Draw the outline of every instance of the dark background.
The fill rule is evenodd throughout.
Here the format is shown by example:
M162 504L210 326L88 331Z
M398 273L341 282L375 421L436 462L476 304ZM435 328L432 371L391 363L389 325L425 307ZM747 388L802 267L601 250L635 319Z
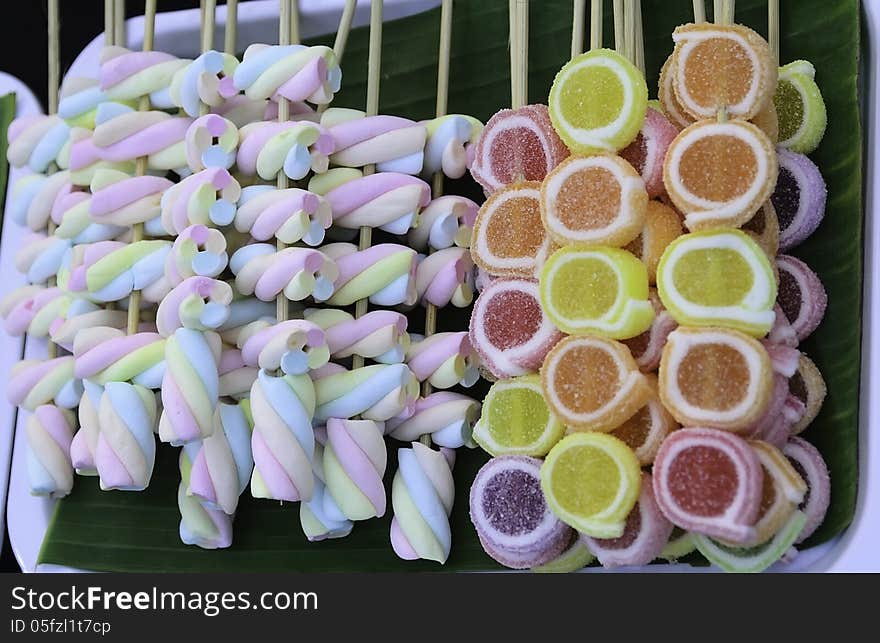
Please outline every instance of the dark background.
M46 0L3 2L3 19L0 23L0 69L19 78L33 90L45 107L47 98L47 45L46 32L47 6ZM60 0L61 48L61 66L62 76L81 50L97 35L103 31L104 0ZM0 556L0 572L19 571L9 543L8 532L3 524L4 538L2 552ZM158 0L159 12L198 7L198 0ZM142 15L144 10L144 1L128 0L126 4L126 17Z

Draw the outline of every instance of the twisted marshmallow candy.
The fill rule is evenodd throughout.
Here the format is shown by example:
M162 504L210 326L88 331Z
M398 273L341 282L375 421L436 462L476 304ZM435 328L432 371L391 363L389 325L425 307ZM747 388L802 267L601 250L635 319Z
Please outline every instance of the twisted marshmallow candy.
M266 241L274 238L289 245L302 241L311 246L317 246L323 241L326 228L330 227L333 219L330 204L322 197L308 191L296 188L280 189L266 185L256 185L243 188L234 220L235 228L241 232L247 232L258 241Z
M416 337L407 351L406 362L416 378L420 381L426 381L436 388L446 389L459 384L470 388L479 378L479 359L470 342L467 331L438 333L425 337Z

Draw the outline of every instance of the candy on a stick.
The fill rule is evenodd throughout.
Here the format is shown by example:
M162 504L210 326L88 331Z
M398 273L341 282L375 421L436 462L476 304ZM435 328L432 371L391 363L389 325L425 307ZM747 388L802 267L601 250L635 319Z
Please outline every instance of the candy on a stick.
M100 427L99 411L101 398L103 394L103 387L87 380L83 380L84 390L78 409L79 428L73 436L71 441L69 450L70 460L77 474L87 476L97 476L97 471L95 460L95 455Z
M686 234L673 241L664 252L657 269L657 289L663 304L679 324L698 326L722 326L735 329L762 338L771 328L775 317L773 309L777 294L776 282L771 264L763 250L746 234L737 230L716 230Z
M237 341L242 351L242 358L245 364L259 367L267 371L281 370L284 374L299 375L325 365L330 357L330 353L325 335L316 324L308 321L295 319L278 322L262 320L249 324L239 334Z
M749 544L758 545L767 541L782 528L804 499L808 487L792 464L788 461L782 451L766 442L755 440L750 443L760 459L763 469L763 486L761 506L754 526L755 534Z
M239 401L245 398L249 398L251 388L258 375L259 368L247 364L243 361L241 350L224 346L218 367L219 381L219 394L221 398L230 397Z
M527 375L495 382L484 400L481 416L474 428L473 439L485 450L494 456L507 455L524 455L542 457L562 438L566 427L553 413L545 400L539 375Z
M26 227L35 232L44 230L50 220L53 205L60 194L65 192L70 181L70 175L63 171L48 175L29 175L15 183L11 197L11 215L15 222Z
M225 270L228 263L227 246L227 239L221 231L200 224L196 224L183 229L176 238L167 257L165 267L165 277L171 285L176 286L193 276L216 277Z
M471 344L480 356L483 366L495 378L513 377L538 371L551 348L563 337L547 317L540 303L537 282L524 279L496 279L486 286L475 303L470 322L470 333Z
M815 81L815 69L809 61L797 60L779 68L778 81L773 98L779 121L779 144L784 147L803 154L808 154L815 150L824 135L827 122L826 107L820 91Z
M156 447L154 432L158 413L156 397L153 392L139 385L116 381L106 383L99 405L99 434L95 449L95 463L102 490L118 489L122 490L139 491L147 487L152 476Z
M191 225L198 224L214 227L229 225L234 219L237 202L241 195L241 187L237 180L223 167L211 167L187 177L164 192L161 199L161 222L166 234L178 234Z
M19 168L26 167L37 173L46 173L50 165L56 162L62 148L68 140L70 133L70 126L56 115L44 115L40 114L18 118L11 123L8 130L8 139L7 158L11 166Z
M179 537L184 544L195 545L204 549L220 549L230 547L233 539L232 528L233 516L218 509L208 507L195 496L189 493L193 458L197 443L192 443L181 450L179 461L181 481L178 487L177 500L181 518L179 529Z
M413 340L406 352L406 362L415 377L421 382L429 382L434 388L447 389L457 385L469 387L479 380L479 359L470 342L467 331L435 333L426 337L413 336Z
M406 234L408 230L418 225L419 210L430 202L431 190L427 183L418 178L401 173L388 171L365 175L359 170L348 168L335 168L324 174L313 177L309 183L309 189L325 198L332 213L333 225L344 229L358 229L364 226L378 228L396 234Z
M731 431L744 430L760 418L770 401L772 393L772 371L770 359L764 347L757 341L738 331L718 328L696 328L680 327L670 334L662 356L659 374L659 388L661 400L678 422L686 426L708 426Z
M429 304L441 308L451 305L461 309L469 306L473 300L474 282L474 265L469 251L465 248L454 247L435 251L420 260L416 272L416 289L423 304Z
M469 497L469 513L482 545L487 554L506 567L525 569L548 563L565 551L572 538L572 530L555 516L545 499L540 482L541 460L524 456L500 456L489 460L478 472L472 484Z
M303 179L311 170L318 173L327 172L328 157L333 151L333 139L320 125L307 121L261 121L249 123L239 130L240 140L237 156L237 168L243 176L257 176L264 180L273 180L281 173L293 180Z
M650 198L656 198L665 192L663 181L663 166L667 150L672 141L677 135L680 129L671 123L661 111L649 107L646 112L645 120L640 131L633 142L620 151L620 156L625 160L639 173L645 184L645 188Z
M673 140L668 150L664 167L664 183L670 199L685 215L684 225L692 231L722 227L737 227L748 221L772 193L777 177L777 160L774 147L765 134L753 124L743 121L719 122L708 120L698 122L686 128Z
M764 132L772 143L777 144L779 137L779 124L777 111L773 101L768 101L765 105L750 121Z
M775 209L772 200L768 200L760 207L751 219L743 224L741 229L755 241L769 257L773 257L779 252L780 236L780 223Z
M673 56L674 63L669 71L673 73L672 84L677 98L683 109L696 119L714 118L722 108L733 118L752 119L771 99L777 83L777 71L768 43L754 31L741 25L726 25L707 23L679 25L672 34L675 45Z
M635 169L621 157L609 155L596 155L584 158L572 157L561 163L545 178L541 190L541 218L553 241L560 245L591 246L599 245L622 246L633 240L641 231L645 218L648 199L644 182Z
M67 76L62 83L59 93L58 116L63 119L69 126L89 129L93 129L95 125L95 118L97 106L108 100L106 94L100 89L100 83L97 79L73 76Z
M165 339L156 332L140 332L130 335L119 329L102 327L81 330L74 340L73 352L75 359L75 373L76 377L101 385L114 381L121 382L130 381L150 389L160 389L165 370Z
M487 122L475 146L473 163L470 169L472 177L490 194L507 185L523 181L542 181L551 170L569 155L569 151L553 128L546 105L524 105L516 109L505 109L498 112Z
M314 488L314 479L311 462L315 453L315 442L311 422L315 407L315 392L313 383L307 374L272 376L266 370L261 370L251 390L251 406L254 423L251 445L253 452L254 466L251 482L251 492L254 497L290 501L310 501Z
M675 62L675 57L672 53L666 60L661 68L658 86L658 96L664 115L678 128L683 129L692 124L695 120L685 109L678 100L674 87L674 83L676 79Z
M212 330L221 326L229 314L229 305L233 298L232 288L225 282L202 276L194 276L186 279L169 292L159 305L156 312L156 329L163 337L170 337L178 328L189 328L201 331Z
M54 236L69 240L71 244L76 245L120 238L125 231L123 227L107 223L96 222L91 215L91 206L92 194L82 191L74 191L70 185L67 190L63 189L59 192L51 210L51 219L58 224Z
M452 179L461 178L472 164L475 152L474 147L483 129L483 124L475 118L459 114L449 114L424 122L427 130L427 140L425 144L422 174L426 179L439 172Z
M549 96L549 113L555 129L561 138L574 153L584 155L617 151L629 145L636 137L645 119L648 95L644 77L630 61L616 52L600 48L578 55L565 64L555 77Z
M473 446L472 433L474 424L480 416L481 403L476 400L462 394L448 391L438 391L417 400L411 418L392 418L386 422L386 433L392 437L403 442L411 442L424 435L430 435L433 444L450 449L454 449L464 446Z
M770 540L757 546L742 548L736 548L720 543L705 535L695 533L694 538L697 548L705 558L725 571L737 573L755 573L763 571L772 564L785 556L805 525L806 517L802 511L795 511L784 525Z
M442 448L436 451L419 442L413 442L410 448L398 449L398 468L392 483L392 503L394 514L391 524L390 533L391 544L396 554L404 560L428 559L444 564L449 557L452 539L449 517L455 497L455 491L452 470L455 458L454 450Z
M322 297L330 306L346 306L365 298L378 306L413 305L417 300L417 292L415 286L415 275L417 264L417 256L415 251L403 245L387 243L374 245L364 250L359 250L356 245L349 243L334 243L322 247L322 252L336 265L338 276L334 282L334 291L330 297Z
M47 336L53 323L65 315L70 305L70 298L60 289L56 287L49 288L39 285L25 285L11 292L0 302L0 314L4 319L4 329L11 336L20 336L26 334L37 338Z
M641 489L638 500L628 516L622 536L610 539L594 538L587 535L582 537L591 553L596 556L603 567L610 568L629 565L646 565L659 556L673 531L674 526L662 513L655 500L651 473L642 473Z
M783 448L783 453L806 484L807 489L799 506L799 510L805 514L807 519L795 542L800 543L807 539L818 527L823 521L830 503L830 479L827 466L820 453L813 445L799 437L792 437Z
M420 211L419 224L408 233L408 240L411 247L421 251L428 249L437 250L457 246L464 248L470 247L472 230L479 209L478 205L468 198L456 195L446 195L434 199Z
M256 100L283 98L294 102L307 101L314 104L321 105L329 103L339 89L342 75L337 58L332 49L321 46L251 44L245 51L241 62L234 71L232 93L242 90L248 98Z
M181 174L189 174L186 157L185 142L186 133L192 122L191 118L174 116L158 111L137 111L120 104L104 104L98 110L97 125L91 138L100 160L118 163L132 161L139 157L147 156L148 169L163 171L171 170Z
M72 299L63 317L59 317L52 322L49 329L49 337L52 342L71 352L76 338L82 330L98 327L107 327L119 329L125 329L127 321L127 311L102 307L83 299Z
M172 242L163 240L144 240L133 243L106 241L72 248L68 274L59 273L59 286L72 293L88 297L97 302L114 302L127 298L133 290L142 291L144 301L159 302L171 288L165 277L164 268L167 257L171 250Z
M341 366L329 365L311 374L315 382L316 403L315 423L322 423L330 418L351 418L359 415L365 419L383 422L395 417L409 417L413 413L419 390L419 382L406 364L376 364L348 370Z
M471 246L474 263L492 275L533 278L550 253L551 242L541 222L541 184L530 181L512 184L494 192L480 208L474 223Z
M398 172L417 176L422 173L427 130L425 125L408 119L395 116L377 115L369 116L361 110L331 107L321 114L320 124L327 129L334 142L334 152L330 157L330 162L336 166L354 168L375 164L377 172Z
M247 296L252 295L263 301L273 301L281 294L291 301L300 301L312 296L319 300L326 300L334 294L334 281L337 277L337 265L324 252L309 248L289 247L277 251L274 244L253 243L240 248L230 257L229 266L236 278L235 285L240 293Z
M577 571L585 567L596 559L580 538L575 538L569 547L558 556L549 562L542 565L534 566L529 570L534 573L568 573Z
M76 417L73 412L49 404L39 406L28 416L26 424L26 465L30 494L59 498L69 494L73 486L73 470L69 454L71 440L76 429Z
M652 200L648 202L643 226L638 236L623 248L637 257L644 263L648 271L648 280L651 285L656 284L656 271L663 253L668 245L683 234L681 220L675 210L659 201Z
M95 144L93 132L82 128L72 128L70 135L70 145L64 148L58 160L60 165L68 168L70 181L73 185L85 187L89 185L96 171L103 168L118 170L129 174L133 173L135 164L133 160L129 159L118 161L105 160L101 149Z
M547 403L560 420L573 431L611 431L629 418L651 398L652 391L647 379L639 370L627 347L615 341L590 335L568 337L560 342L548 353L541 371L541 383Z
M196 119L188 128L185 139L185 147L188 164L192 172L198 172L209 167L220 167L228 169L235 163L237 149L239 142L239 130L233 122L217 114L207 114Z
M8 402L32 412L38 406L53 403L62 408L70 409L76 407L82 394L82 384L74 371L74 356L67 355L47 360L28 359L16 363L13 368L6 389Z
M779 170L776 185L771 197L779 222L779 250L786 251L799 244L811 235L819 225L824 217L827 193L825 182L818 168L809 158L804 155L779 147L777 151Z
M312 499L307 502L300 502L300 522L304 533L310 542L347 537L351 532L354 524L344 516L341 510L327 490L325 482L326 478L323 469L323 453L324 447L321 441L326 442L326 432L322 427L319 432L316 428L316 437L319 441L315 445L315 453L312 464L315 477ZM323 510L326 505L329 511Z
M213 108L222 104L225 97L230 94L228 87L232 82L231 78L238 65L238 60L231 54L210 50L204 52L192 61L188 61L186 66L179 69L174 73L169 86L169 96L174 105L179 107L188 115L194 118L199 116L203 105Z
M297 188L279 189L266 185L256 185L243 188L235 213L234 224L238 232L248 233L258 241L266 241L274 238L287 244L293 244L301 241L311 246L318 246L324 239L325 231L332 224L332 210L326 199L314 193Z
M92 196L89 207L89 216L96 222L124 228L153 220L160 215L160 202L166 192L173 188L174 183L163 177L146 175L131 177L121 172L107 169L103 169L95 172L90 185Z
M675 526L669 540L661 553L659 557L673 563L693 552L696 548L695 539L694 535Z
M356 355L382 363L396 363L404 361L406 351L410 343L410 338L406 331L408 323L406 316L398 312L386 310L371 311L356 319L353 315L341 309L325 308L323 309L306 309L303 314L306 319L316 324L324 330L328 347L333 358L342 359Z
M601 247L579 249L568 247L556 251L541 269L540 284L541 303L549 319L562 331L571 334L591 333L617 339L625 339L637 336L649 328L654 317L654 308L649 300L647 268L630 253L617 248Z
M323 467L327 491L346 519L354 521L384 516L386 508L386 493L382 481L387 462L387 452L383 437L383 426L381 422L366 420L350 420L330 417L327 421L327 439L323 455ZM325 512L329 508L325 502Z
M218 369L221 347L220 336L213 332L203 332L194 328L179 327L166 339L165 348L166 368L161 387L163 410L159 424L159 435L161 440L176 445L208 437L213 433L214 427L213 415L219 398L219 376Z
M642 372L647 373L656 371L659 366L662 352L669 334L677 327L677 323L663 306L655 289L651 288L649 292L649 299L654 309L655 316L648 330L634 337L622 341L630 350L632 355Z
M248 331L256 331L275 321L275 302L264 302L254 297L239 296L236 292L236 297L229 307L230 314L226 322L217 329L226 345L240 346L240 337Z
M241 404L229 404L221 402L215 409L214 420L215 427L212 435L195 444L189 487L189 493L197 498L210 509L219 509L230 515L236 511L240 495L248 487L254 465L251 447L252 420L248 401Z
M653 374L645 376L652 391L652 394L647 403L610 433L619 439L632 449L642 466L650 465L653 461L660 446L670 432L679 427L672 416L661 403L657 390L657 377Z
M37 284L46 283L50 277L54 277L62 265L64 257L70 248L70 242L54 235L48 236L42 233L27 233L15 253L15 269L24 275L28 283Z
M826 384L819 370L811 359L805 355L801 353L796 371L789 380L789 388L790 394L799 400L804 406L804 412L802 416L791 428L792 434L799 434L809 426L816 417L821 409L827 392Z
M170 98L169 89L174 73L187 66L190 61L177 58L169 54L157 51L131 51L122 47L112 46L104 48L101 54L101 63L99 77L101 89L109 100L130 101L149 95L151 104L158 109L169 109L175 107Z
M592 431L568 435L556 444L547 456L541 468L541 487L554 514L581 533L597 538L618 538L624 535L627 517L635 505L640 494L641 474L638 461L631 449L618 439L607 434Z
M662 444L653 464L653 482L656 501L666 517L680 528L720 538L733 543L752 541L755 533L754 524L759 514L762 499L763 473L761 462L756 452L745 440L729 432L704 428L684 428L671 433Z
M799 341L806 339L818 326L824 317L827 305L827 294L821 281L815 273L801 260L788 255L779 255L776 260L779 276L777 302L797 335Z

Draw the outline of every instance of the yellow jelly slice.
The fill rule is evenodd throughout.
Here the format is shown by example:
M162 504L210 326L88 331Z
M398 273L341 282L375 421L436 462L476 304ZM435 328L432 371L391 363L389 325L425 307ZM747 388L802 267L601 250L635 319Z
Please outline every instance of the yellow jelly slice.
M558 518L578 531L597 538L617 538L623 534L626 518L634 506L640 492L641 476L638 459L623 442L607 434L589 432L569 435L559 442L549 453L541 469L541 485L549 506Z
M773 99L778 116L779 136L779 144L796 152L808 154L814 151L823 138L827 123L827 113L822 95L814 79L815 69L809 61L798 60L779 68L779 79Z
M596 334L615 339L627 339L640 334L649 328L654 316L653 307L648 299L648 277L646 267L630 253L616 248L599 247L590 249L563 248L553 254L542 269L540 279L540 295L543 308L553 323L564 332L571 334Z
M666 248L657 269L657 289L663 304L679 324L694 326L723 326L736 329L757 337L765 336L773 323L777 287L772 267L764 251L746 234L738 230L719 230L692 233L679 237Z
M496 382L491 388L483 404L481 416L474 429L473 438L482 447L493 456L513 455L543 456L563 437L564 427L551 412L543 396L539 375L528 375L512 379Z
M549 94L549 113L553 125L560 137L574 153L585 155L621 149L634 140L642 125L647 107L647 86L644 78L632 63L614 51L606 49L597 49L575 57L558 72Z

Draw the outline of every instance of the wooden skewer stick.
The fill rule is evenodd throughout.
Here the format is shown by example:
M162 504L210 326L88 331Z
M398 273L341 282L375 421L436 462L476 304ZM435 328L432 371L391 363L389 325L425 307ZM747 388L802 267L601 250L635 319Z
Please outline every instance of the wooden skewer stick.
M528 101L528 35L529 31L528 20L529 4L528 0L511 0L510 4L511 18L511 103L514 109L524 106Z
M115 35L114 31L115 15L115 4L114 0L104 0L104 38L105 46L110 46L115 44Z
M144 19L143 51L149 51L153 49L155 30L155 22L157 7L157 0L146 0ZM140 315L141 291L134 290L130 293L127 323L127 331L129 335L136 333L138 328ZM135 176L142 176L146 174L147 166L147 157L139 157L136 161ZM142 240L144 231L142 222L132 226L132 244ZM141 97L139 105L139 111L148 111L150 107L150 100L148 95ZM120 15L117 8L117 17Z
M634 17L634 0L625 0L624 5L624 33L626 56L630 62L635 63L635 40Z
M643 22L641 0L633 0L635 43L635 50L634 61L637 67L643 76L645 75L645 60L644 45Z
M378 114L381 73L383 7L383 0L372 0L371 5L368 57L368 65L366 107L366 116L374 116ZM370 247L372 243L372 229L367 226L362 226L359 232L359 250L364 250ZM369 300L365 298L357 301L355 305L355 318L361 318L368 310ZM353 368L358 368L364 366L364 359L356 354L352 359ZM363 175L365 176L375 173L375 165L368 165L363 168Z
M216 10L216 0L204 0L202 5L203 11L201 29L201 52L205 53L213 48ZM203 106L206 110L208 106Z
M115 7L114 8L114 44L121 46L126 46L127 38L125 16L125 0L114 0ZM146 36L146 22L145 24L145 38ZM145 20L146 18L146 8L145 10ZM150 30L154 30L154 25Z
M780 59L779 44L779 0L768 0L768 42L775 61L778 65Z
M298 26L298 18L293 18L294 14L298 14L298 7L295 0L280 0L279 21L279 45L286 46L292 44L294 21ZM288 320L289 310L288 301L283 291L278 294L276 301L276 318L279 323ZM278 99L278 112L277 121L282 122L289 120L289 100L279 95ZM288 178L282 169L277 176L277 188L280 190L288 188ZM284 242L278 240L275 245L278 251L284 250L287 246Z
M351 27L357 3L357 0L346 0L337 30L333 48L336 58L337 64L341 64L342 59ZM321 114L329 107L329 103L318 105L317 113Z
M583 52L585 31L584 26L586 7L586 0L574 0L573 7L572 35L571 50L571 59ZM592 0L591 5L595 8L596 2Z
M702 23L706 22L706 17L704 0L693 0L694 23Z
M724 14L723 6L724 0L713 0L713 19L716 24L723 24L723 12Z
M224 30L224 52L231 55L236 55L238 7L238 0L227 0L226 5L226 18Z
M591 0L590 39L590 50L600 49L603 45L603 0Z
M59 0L48 0L47 32L48 48L48 67L47 71L48 83L47 112L51 115L57 113L59 100L60 68L60 37ZM57 356L57 346L50 340L47 345L47 357L51 359ZM53 235L56 226L50 217L47 223L47 235ZM53 276L46 280L49 287L54 287L56 280ZM56 172L57 168L53 162L48 169L49 173Z
M613 12L614 38L615 50L620 54L627 58L625 35L625 29L624 0L613 0Z

